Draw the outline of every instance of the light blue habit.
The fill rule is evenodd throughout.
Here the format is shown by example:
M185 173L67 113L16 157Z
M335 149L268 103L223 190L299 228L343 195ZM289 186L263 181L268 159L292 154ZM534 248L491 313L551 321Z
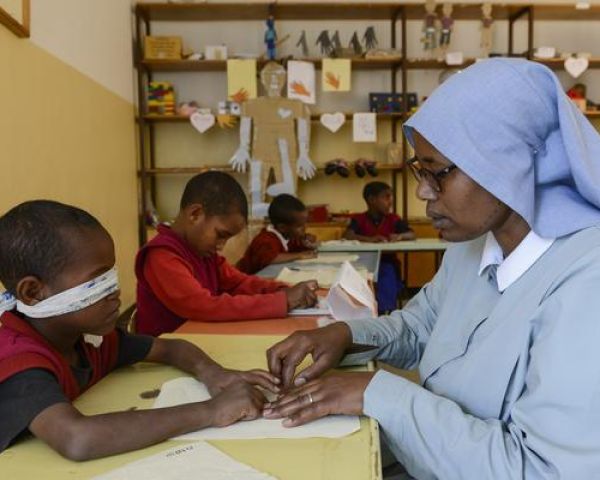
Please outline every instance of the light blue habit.
M600 479L600 233L599 186L600 138L577 111L570 106L553 74L541 65L519 60L489 60L476 65L445 82L408 123L448 158L489 191L521 214L541 237L559 237L535 263L501 294L498 290L493 268L478 276L485 237L450 247L437 274L404 308L387 317L349 322L355 343L376 346L372 351L346 356L342 364L360 364L374 357L401 368L419 368L422 387L383 370L376 374L364 393L364 413L378 420L394 454L412 476L421 479Z

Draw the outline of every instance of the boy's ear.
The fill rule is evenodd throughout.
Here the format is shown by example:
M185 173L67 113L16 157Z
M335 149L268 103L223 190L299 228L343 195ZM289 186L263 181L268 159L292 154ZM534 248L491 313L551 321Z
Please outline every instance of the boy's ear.
M15 290L16 292L16 297L22 302L27 305L35 305L46 298L46 285L41 280L34 276L26 276L18 282Z
M197 221L202 219L205 215L205 211L202 204L198 203L188 205L185 209L186 217L193 223L197 223Z

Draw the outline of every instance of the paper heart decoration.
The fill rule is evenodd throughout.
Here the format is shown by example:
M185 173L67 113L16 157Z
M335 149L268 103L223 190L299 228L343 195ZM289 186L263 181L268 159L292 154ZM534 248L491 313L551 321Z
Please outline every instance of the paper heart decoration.
M289 117L292 113L292 111L288 109L280 108L278 110L278 115L283 119L285 119Z
M205 113L201 114L196 112L190 116L190 121L194 128L201 133L203 133L212 127L215 123L215 118L213 114L209 114Z
M346 119L344 114L340 112L335 113L331 114L326 113L321 115L320 120L321 124L325 127L332 132L337 132L342 126L345 123Z
M589 63L588 58L580 58L570 57L565 60L564 66L567 72L574 78L578 77L588 69Z

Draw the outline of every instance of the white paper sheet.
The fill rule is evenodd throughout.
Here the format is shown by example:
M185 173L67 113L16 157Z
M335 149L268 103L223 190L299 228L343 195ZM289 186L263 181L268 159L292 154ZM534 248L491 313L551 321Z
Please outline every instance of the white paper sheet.
M338 320L349 320L367 318L372 318L377 316L377 307L375 298L372 290L364 279L352 266L349 262L345 262L341 267L333 284L327 296L327 302L332 316Z
M350 262L354 262L359 259L359 255L355 254L339 253L334 254L320 254L315 258L297 260L293 263L295 263L303 265L308 264L341 264L346 261Z
M287 315L294 316L321 316L330 314L329 306L325 297L319 297L318 303L315 307L309 308L300 309L300 308L289 311Z
M277 281L284 282L290 284L294 284L305 281L313 280L317 280L320 287L327 288L331 287L335 282L338 276L339 268L334 266L308 266L298 267L293 270L287 267L282 269L276 278ZM357 270L358 274L366 280L372 280L372 274L368 272L366 268L358 268Z
M198 443L185 444L128 464L104 474L92 478L92 480L228 480L234 479L239 480L276 480L276 477L260 472L232 458L206 442L196 442Z
M338 415L325 417L302 426L291 428L283 428L281 419L276 420L263 418L251 421L240 422L224 428L208 428L176 437L177 440L224 440L247 439L284 438L311 438L315 437L330 438L341 438L361 429L358 416L346 416ZM190 377L182 377L163 383L161 391L154 403L153 408L164 408L188 403L205 401L211 398L205 385Z

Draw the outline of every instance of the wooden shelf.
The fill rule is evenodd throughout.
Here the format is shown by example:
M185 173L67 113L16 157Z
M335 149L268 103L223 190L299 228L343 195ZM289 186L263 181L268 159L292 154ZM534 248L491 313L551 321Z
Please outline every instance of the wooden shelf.
M564 65L565 59L557 58L559 59L541 59L535 58L532 60L543 64L554 70L564 70ZM600 58L589 58L589 65L588 69L596 69L600 68Z
M253 1L255 2L166 4L162 3L145 3L136 5L136 13L148 21L189 21L264 20L271 14L278 20L388 20L399 14L404 7L408 20L422 20L425 14L423 2L416 2L399 4L368 2L361 3L321 2ZM501 5L493 4L493 15L495 20L505 20L528 7L532 7L535 20L600 20L600 7L595 5L586 10L575 10L574 2L561 4L533 5L529 3L521 2ZM481 4L454 4L453 15L454 20L481 20ZM441 4L438 9L441 13Z
M182 115L163 115L150 114L142 116L146 122L157 123L189 123L189 117ZM377 113L377 118L385 120L397 118L402 118L402 113L393 112L395 113ZM327 113L335 113L333 112L322 112L311 114L311 120L315 121L319 121L322 114ZM354 112L348 112L344 113L346 120L352 120ZM356 112L357 113L367 113L366 112Z
M154 168L146 169L146 173L150 175L165 175L180 174L193 175L210 171L234 172L231 167L224 165L211 165L213 166L206 165L208 166L190 167L170 167ZM142 172L137 172L140 174Z
M200 72L215 71L226 71L227 67L227 60L151 60L145 59L140 62L140 66L151 72L177 72L196 71ZM381 58L360 58L351 58L353 69L362 70L368 70L387 69L401 66L401 60L399 57ZM294 60L313 62L316 68L320 70L322 62L322 58L299 58ZM259 69L267 62L263 59L257 59Z
M401 171L402 167L398 165L392 164L386 164L377 162L376 168L379 172L390 171L394 172L397 171ZM353 162L348 162L348 167L351 173L350 177L356 177L354 170L354 166ZM325 168L325 165L321 165L316 168L320 172L324 172ZM344 178L335 173L329 176ZM372 177L367 173L364 178L375 178L377 177Z

